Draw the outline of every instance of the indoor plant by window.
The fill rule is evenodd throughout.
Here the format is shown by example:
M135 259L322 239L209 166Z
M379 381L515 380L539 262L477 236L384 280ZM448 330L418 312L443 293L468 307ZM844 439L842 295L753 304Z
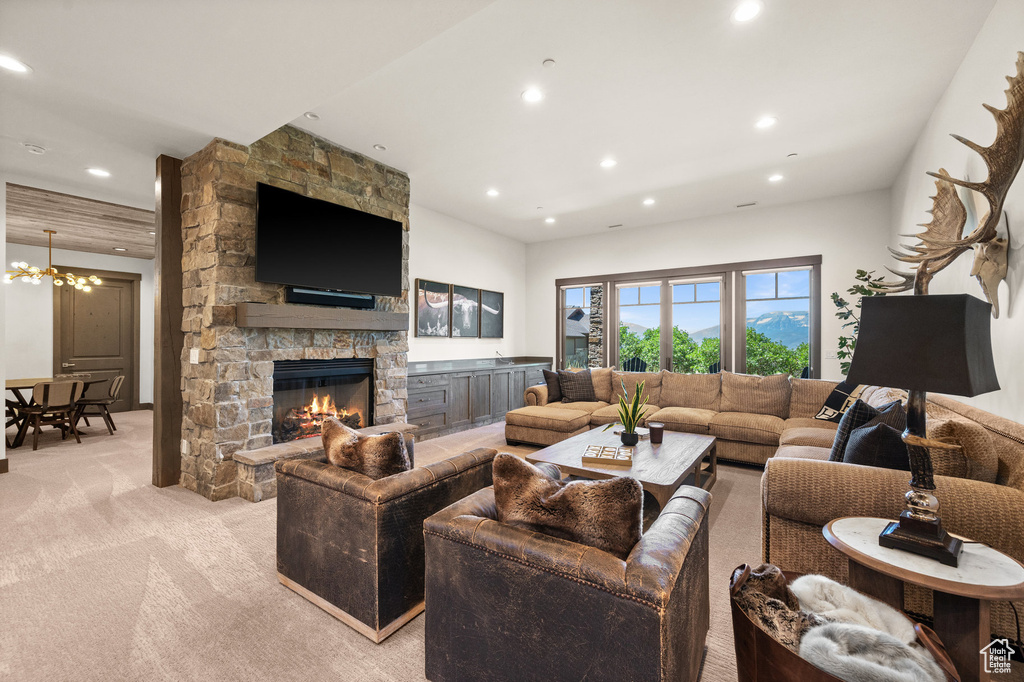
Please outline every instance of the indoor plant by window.
M636 429L644 414L643 409L648 402L648 397L641 398L644 392L645 382L641 381L637 385L632 399L630 399L624 383L620 380L623 390L623 395L619 399L618 413L619 419L623 426L623 431L620 437L623 445L632 446L638 444L639 436ZM604 430L612 428L618 424L609 424Z

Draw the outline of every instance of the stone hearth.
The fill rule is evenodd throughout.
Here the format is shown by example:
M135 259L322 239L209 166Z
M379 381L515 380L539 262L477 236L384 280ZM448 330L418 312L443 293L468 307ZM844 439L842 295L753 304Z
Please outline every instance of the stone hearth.
M242 487L251 490L254 481L240 481L235 453L271 446L274 360L357 358L374 360L374 422L380 424L406 421L408 332L310 329L242 328L236 325L235 303L245 302L284 304L284 286L255 282L256 184L261 182L403 222L405 229L403 244L403 297L376 297L376 310L408 314L408 223L409 178L404 173L287 125L247 147L217 139L182 163L183 294L185 339L182 359L183 403L181 485L214 500L238 496ZM359 254L338 253L339 267Z

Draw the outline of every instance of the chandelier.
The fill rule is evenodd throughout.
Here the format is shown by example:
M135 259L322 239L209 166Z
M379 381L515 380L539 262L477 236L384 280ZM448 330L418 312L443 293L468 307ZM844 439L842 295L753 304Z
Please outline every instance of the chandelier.
M102 280L95 275L77 276L69 272L61 274L52 266L52 237L57 231L48 229L43 231L49 235L49 242L48 253L49 265L45 270L35 266L31 266L25 262L12 262L11 266L15 270L7 270L3 280L4 284L8 284L16 280L35 285L40 285L44 277L52 277L54 286L62 286L66 284L78 290L88 292L92 290L92 285L102 285Z

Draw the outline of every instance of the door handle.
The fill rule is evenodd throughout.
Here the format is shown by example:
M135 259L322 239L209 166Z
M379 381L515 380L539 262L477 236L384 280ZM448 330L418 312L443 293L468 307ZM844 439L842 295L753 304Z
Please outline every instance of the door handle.
M66 368L75 366L75 363L72 363L62 362L62 367Z

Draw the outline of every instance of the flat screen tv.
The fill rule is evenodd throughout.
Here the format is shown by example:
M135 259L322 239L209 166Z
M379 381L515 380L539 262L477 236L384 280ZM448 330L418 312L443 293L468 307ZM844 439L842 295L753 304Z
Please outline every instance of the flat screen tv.
M256 280L298 287L388 296L402 296L402 224L396 221L260 183L257 192L256 249Z

